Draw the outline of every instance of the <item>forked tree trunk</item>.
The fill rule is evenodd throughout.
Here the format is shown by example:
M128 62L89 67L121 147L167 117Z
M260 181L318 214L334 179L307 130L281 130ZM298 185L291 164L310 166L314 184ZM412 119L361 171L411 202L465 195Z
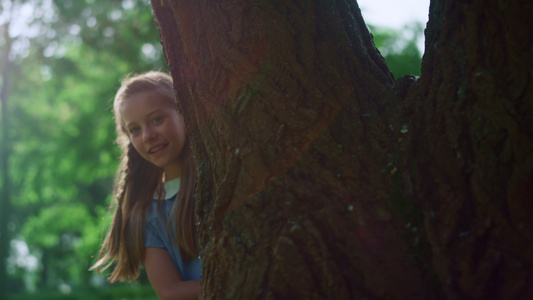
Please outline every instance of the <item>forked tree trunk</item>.
M426 48L420 80L405 77L396 83L373 43L354 0L184 1L152 0L152 4L176 90L186 120L199 172L197 196L203 269L202 297L222 299L491 299L533 297L533 223L529 217L533 196L532 42L531 5L530 1L432 1L426 37Z

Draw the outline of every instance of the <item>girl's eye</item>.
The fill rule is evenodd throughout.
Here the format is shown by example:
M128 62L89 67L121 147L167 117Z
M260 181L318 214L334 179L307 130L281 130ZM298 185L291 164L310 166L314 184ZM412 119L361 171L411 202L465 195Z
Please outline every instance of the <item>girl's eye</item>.
M130 129L129 128L129 133L132 134L134 134L138 132L139 130L139 128L138 127L134 127Z
M155 124L160 123L163 119L163 117L159 116L157 116L153 118L152 122Z

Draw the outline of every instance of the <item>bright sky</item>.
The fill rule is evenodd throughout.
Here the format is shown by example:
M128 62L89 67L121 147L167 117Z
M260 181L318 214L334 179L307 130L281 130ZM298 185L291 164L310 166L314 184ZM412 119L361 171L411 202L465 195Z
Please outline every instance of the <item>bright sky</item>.
M416 21L420 22L424 28L428 19L429 7L429 0L357 0L358 3L366 23L376 26L393 28L398 29L404 25L411 22Z
M430 0L357 0L361 9L365 22L375 26L399 29L405 25L416 21L422 24L424 28L428 19L429 3ZM11 36L23 36L32 37L39 33L35 26L31 27L27 23L30 19L43 16L46 19L53 18L51 9L41 9L51 7L51 0L43 0L41 4L42 8L36 11L31 2L21 5L19 12L19 16L12 21L14 21L10 28L10 32ZM28 41L25 39L18 39L13 52L20 53L25 51L23 49L27 48ZM5 11L0 9L0 24L3 24L8 16L7 13L10 7L6 7ZM423 36L418 44L422 52L423 50ZM7 5L11 2L7 0Z
M380 27L386 27L396 29L401 29L404 25L416 22L421 23L424 29L428 20L429 6L430 0L357 0L363 16L365 23ZM417 43L419 49L423 54L424 50L424 36L422 35Z
M395 28L400 28L404 25L413 21L417 21L425 25L428 19L429 3L430 0L357 0L361 9L364 18L366 22L372 25ZM22 6L21 15L16 19L20 19L23 22L31 17L34 12L31 3ZM11 31L16 31L22 29L24 24L15 23ZM5 17L3 12L0 16L0 20ZM43 1L49 4L50 0Z

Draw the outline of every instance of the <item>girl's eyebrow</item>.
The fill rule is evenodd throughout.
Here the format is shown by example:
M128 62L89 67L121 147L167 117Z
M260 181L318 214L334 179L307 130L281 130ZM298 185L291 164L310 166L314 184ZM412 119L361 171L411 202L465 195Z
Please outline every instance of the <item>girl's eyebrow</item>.
M149 117L155 114L160 113L165 111L165 110L161 108L157 108L159 109L156 109L153 111L147 114L146 117Z

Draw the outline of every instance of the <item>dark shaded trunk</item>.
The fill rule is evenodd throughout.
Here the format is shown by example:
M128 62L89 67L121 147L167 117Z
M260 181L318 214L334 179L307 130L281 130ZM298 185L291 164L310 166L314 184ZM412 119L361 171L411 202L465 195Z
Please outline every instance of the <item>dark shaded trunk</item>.
M408 102L409 130L413 132L405 139L406 150L402 156L405 162L403 176L413 187L413 198L424 207L424 223L428 241L431 245L432 263L448 298L473 299L533 299L533 222L529 215L533 210L533 76L533 24L531 16L533 5L531 1L431 1L430 18L426 32L426 53L423 60L422 77L412 89Z
M50 281L50 250L45 248L42 248L41 267L40 271L39 272L40 274L38 282L38 285L40 289L44 289L48 287L49 287Z
M531 46L530 2L496 3L489 1L432 1L426 39L426 48L420 80L404 77L396 83L375 47L354 1L151 1L180 104L184 112L200 175L197 193L203 268L203 298L249 299L262 298L392 299L525 298L533 295L532 268L533 258L532 223L527 216L533 192Z

